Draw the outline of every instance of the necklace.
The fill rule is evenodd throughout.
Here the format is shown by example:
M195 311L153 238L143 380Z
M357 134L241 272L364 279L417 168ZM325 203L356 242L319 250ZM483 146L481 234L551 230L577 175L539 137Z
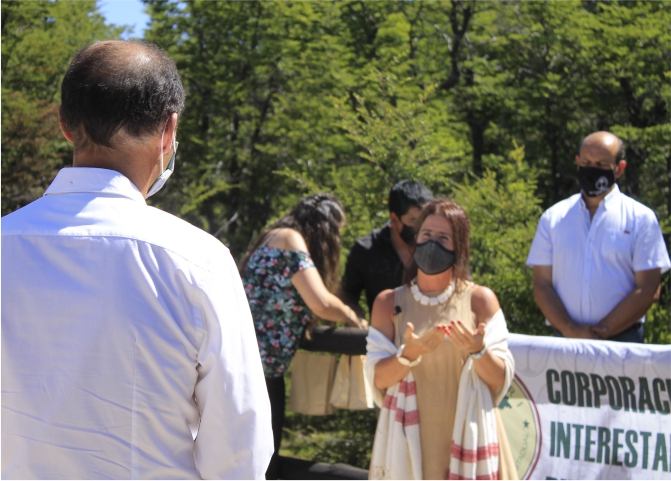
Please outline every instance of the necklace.
M430 297L424 294L420 291L415 278L412 282L410 290L413 296L416 301L423 305L435 306L439 304L444 304L451 296L454 292L455 288L455 284L453 281L447 288L447 289L437 296L433 297Z

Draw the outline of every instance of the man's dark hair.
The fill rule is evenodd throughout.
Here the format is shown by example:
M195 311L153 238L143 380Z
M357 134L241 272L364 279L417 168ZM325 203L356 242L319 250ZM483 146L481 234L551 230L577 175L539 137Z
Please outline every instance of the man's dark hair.
M393 186L389 192L388 205L389 211L394 213L399 217L406 214L411 207L421 208L424 204L433 199L433 195L428 188L418 181L406 180L402 180Z
M174 61L159 47L150 43L130 41L107 41L96 43L77 52L68 67L61 86L60 119L74 138L76 146L86 148L93 144L111 147L111 138L121 130L132 137L141 138L146 135L159 133L172 113L181 114L184 108L185 91Z

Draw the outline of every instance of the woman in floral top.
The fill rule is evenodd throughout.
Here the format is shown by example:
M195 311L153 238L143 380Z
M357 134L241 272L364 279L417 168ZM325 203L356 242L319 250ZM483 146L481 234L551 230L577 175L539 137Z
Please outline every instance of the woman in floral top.
M338 286L340 246L340 231L346 219L341 205L332 194L316 194L301 200L296 207L269 229L260 235L242 262L242 276L254 322L271 404L275 451L266 474L266 479L278 479L278 457L285 411L285 388L283 375L290 364L312 315L329 321L346 322L348 326L366 327L366 321L358 318L354 311L333 295Z

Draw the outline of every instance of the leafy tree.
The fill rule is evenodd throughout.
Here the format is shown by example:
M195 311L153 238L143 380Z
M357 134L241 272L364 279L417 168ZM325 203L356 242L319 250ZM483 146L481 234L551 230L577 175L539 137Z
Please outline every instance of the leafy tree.
M342 148L342 142L329 133L333 111L323 102L349 80L340 41L342 26L338 21L338 4L225 2L191 2L181 5L165 2L151 2L147 7L154 21L146 37L164 46L177 62L188 91L188 106L180 125L180 136L188 140L178 155L178 167L183 173L157 199L157 203L222 238L238 256L244 252L250 240L268 221L286 196L290 197L301 190L287 186L282 177L273 174L290 163L298 165L329 162L334 150Z
M402 87L393 74L376 73L380 90L376 96L379 100L371 105L362 97L355 95L356 107L352 109L347 98L331 99L339 114L337 124L353 148L348 157L334 159L337 164L321 168L303 169L287 168L280 173L307 187L309 192L331 190L339 197L346 209L348 220L344 234L344 245L351 245L359 237L384 224L388 219L387 199L389 187L402 179L412 179L421 181L438 193L447 191L446 179L461 168L461 158L466 147L465 143L449 134L449 118L444 110L432 107L425 96L415 99L401 99L396 95Z
M525 263L529 247L535 233L537 221L541 214L540 201L535 195L537 172L524 161L524 146L514 149L502 164L498 174L487 169L483 176L475 181L455 186L455 200L468 212L471 222L471 270L475 282L490 287L497 295L511 332L548 335L549 331L545 326L540 309L532 302L520 302L521 299L533 299L533 272Z
M648 203L647 195L651 190L668 191L669 180L657 176L658 182L642 184L641 178L650 157L646 154L668 147L668 135L664 138L661 132L669 132L669 100L671 93L669 78L671 73L671 32L665 26L671 22L671 12L665 5L654 2L632 2L620 4L599 3L595 9L601 22L592 28L594 54L590 55L593 66L590 82L598 93L598 107L602 127L618 131L631 142L627 151L629 163L626 173L624 188L627 193ZM651 204L661 218L667 217L656 206L664 206L650 199ZM597 45L610 45L608 49L598 49ZM640 143L645 138L645 147ZM647 129L651 129L649 134L644 133Z
M30 2L2 1L2 215L7 214L40 197L59 169L71 163L72 155L71 145L62 137L58 122L58 108L60 97L60 83L71 56L79 49L95 41L118 37L124 29L106 26L94 1Z

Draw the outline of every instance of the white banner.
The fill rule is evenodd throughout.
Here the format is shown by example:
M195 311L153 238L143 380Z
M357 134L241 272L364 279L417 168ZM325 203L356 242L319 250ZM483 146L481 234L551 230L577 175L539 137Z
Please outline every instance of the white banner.
M499 407L521 479L671 479L671 346L648 345L519 335L510 334L509 345L515 359L515 381Z

